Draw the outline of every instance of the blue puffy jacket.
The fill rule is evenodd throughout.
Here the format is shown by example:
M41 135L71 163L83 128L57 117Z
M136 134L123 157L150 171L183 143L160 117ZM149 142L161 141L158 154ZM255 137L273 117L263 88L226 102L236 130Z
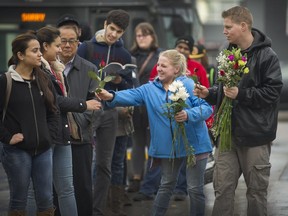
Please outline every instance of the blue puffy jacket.
M149 121L151 137L149 151L149 156L158 158L185 157L186 155L184 144L181 139L177 145L176 155L171 155L172 143L172 136L171 131L173 131L175 127L175 121L172 121L172 125L170 127L170 120L163 114L164 112L163 105L168 102L172 102L168 99L170 92L165 90L158 78L153 81L143 85L137 88L115 92L115 97L111 102L107 102L107 105L112 107L117 106L136 106L145 105L147 109ZM193 81L185 76L181 76L176 79L181 80L186 88L190 96L186 101L188 108L184 108L188 115L188 121L185 122L185 127L188 140L190 144L194 147L196 155L202 153L211 152L212 148L205 121L212 113L212 107L206 102L193 95L194 83ZM200 109L199 103L202 105Z

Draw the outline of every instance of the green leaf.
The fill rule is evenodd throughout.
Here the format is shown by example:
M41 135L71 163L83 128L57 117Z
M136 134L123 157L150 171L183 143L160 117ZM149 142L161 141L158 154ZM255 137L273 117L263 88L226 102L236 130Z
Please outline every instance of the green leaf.
M115 79L117 77L115 76L111 76L109 75L105 77L104 80L105 82L109 82Z
M99 87L97 88L104 88L104 87L106 83L104 80L101 80L99 83Z
M88 71L88 76L93 79L99 82L101 81L101 78L98 76L97 75L94 71Z

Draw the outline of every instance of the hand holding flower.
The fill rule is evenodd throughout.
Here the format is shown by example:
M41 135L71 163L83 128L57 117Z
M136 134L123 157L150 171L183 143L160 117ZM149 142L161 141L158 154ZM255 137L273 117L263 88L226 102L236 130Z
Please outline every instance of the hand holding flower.
M95 96L102 100L107 101L108 99L108 101L113 99L114 95L106 90L104 89L100 89L102 90L95 93L97 95Z
M239 92L238 85L240 81L245 74L249 73L249 69L246 65L248 61L246 54L242 54L240 48L232 48L232 50L223 50L216 59L219 63L218 68L218 75L217 82L223 84L224 97L220 106L216 114L214 124L211 130L213 136L216 140L219 137L220 142L219 147L220 151L227 151L231 150L232 136L232 116L233 101L237 96Z
M209 93L208 89L204 86L199 84L195 84L195 87L193 91L194 95L201 98L206 98L209 94Z
M94 99L90 100L88 100L86 101L87 109L88 110L97 110L101 109L102 106L100 102Z
M232 99L236 99L237 95L238 95L238 91L239 91L238 87L234 86L235 87L231 87L229 88L224 86L223 89L225 96L227 96L227 97Z
M184 122L188 120L188 116L186 111L184 110L181 111L177 113L176 114L174 117L176 122Z

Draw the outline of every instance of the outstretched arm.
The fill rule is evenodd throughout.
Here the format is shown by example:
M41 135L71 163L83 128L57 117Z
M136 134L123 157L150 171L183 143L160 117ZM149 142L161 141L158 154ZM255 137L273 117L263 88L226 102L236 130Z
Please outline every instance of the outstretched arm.
M102 90L98 93L95 93L98 98L105 101L109 101L113 100L114 96L115 95L111 93L104 89L100 89Z

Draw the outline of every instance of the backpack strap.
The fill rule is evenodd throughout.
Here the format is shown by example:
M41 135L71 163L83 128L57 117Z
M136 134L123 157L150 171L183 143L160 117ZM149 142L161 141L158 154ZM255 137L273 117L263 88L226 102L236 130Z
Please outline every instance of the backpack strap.
M12 81L11 72L6 72L5 74L7 79L6 92L5 102L3 111L2 122L4 122L4 120L6 113L8 104L10 97L12 86Z

